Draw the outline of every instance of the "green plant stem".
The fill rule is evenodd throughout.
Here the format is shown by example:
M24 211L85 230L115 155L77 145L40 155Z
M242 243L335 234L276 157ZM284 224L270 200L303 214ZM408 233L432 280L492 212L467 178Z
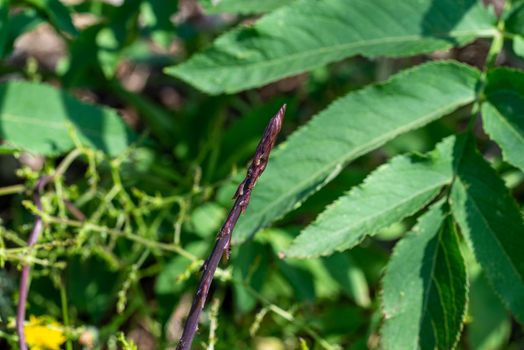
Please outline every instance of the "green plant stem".
M503 16L501 16L498 21L497 26L497 30L492 40L490 48L487 55L485 67L485 71L492 69L496 65L496 61L499 55L503 48L504 41L505 35L505 22ZM507 1L506 4L507 6Z
M209 339L207 350L215 350L215 346L217 342L216 331L218 327L218 313L220 305L220 299L216 298L214 298L210 310L210 314L209 319L210 317Z
M4 253L7 254L16 254L25 255L31 252L41 250L49 250L53 248L60 247L71 246L78 242L74 239L69 239L67 240L62 240L36 244L32 247L22 246L24 247L10 248L0 249L0 254Z
M62 312L63 326L64 324L65 328L69 328L69 319L68 304L65 284L60 276L58 278L61 304ZM66 350L73 350L72 340L71 340L69 336L68 335L66 342Z
M30 265L24 264L22 267L21 275L19 285L19 296L16 317L16 329L18 336L19 346L20 350L27 350L27 346L25 338L25 332L24 328L27 298L29 289L30 279ZM34 204L37 210L42 211L41 195L45 186L52 180L52 177L44 176L39 178L36 184L33 196ZM43 229L43 221L41 215L36 215L34 221L34 225L28 240L27 244L30 248L36 243Z
M56 169L55 173L53 174L53 178L62 177L73 162L78 157L83 154L82 150L78 148L76 148L72 151L64 158Z
M125 238L153 249L159 249L174 252L192 261L199 260L197 257L182 248L181 246L149 240L143 237L130 233L87 222L76 221L76 220L54 217L39 211L37 215L42 215L43 220L48 223L60 224L72 227L81 228L97 232L110 234L116 237L120 237Z
M41 259L31 256L25 256L17 254L10 254L7 252L0 250L0 257L8 261L16 261L24 265L31 266L37 264L46 267L63 268L66 266L62 263L58 262L51 262L47 260Z
M26 189L25 185L20 184L18 185L13 185L0 188L0 196L23 193Z

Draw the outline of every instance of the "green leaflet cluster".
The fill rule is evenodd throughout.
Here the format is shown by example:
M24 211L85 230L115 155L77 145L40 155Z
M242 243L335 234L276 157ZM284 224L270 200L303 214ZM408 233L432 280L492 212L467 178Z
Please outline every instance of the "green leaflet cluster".
M465 310L463 306L467 299L467 280L453 225L457 223L495 292L518 321L523 322L524 298L524 267L520 255L524 248L524 223L522 215L513 198L496 172L478 153L470 134L464 134L456 138L446 139L426 156L399 156L373 172L364 182L325 210L314 223L304 229L287 250L287 256L305 258L328 254L353 247L366 237L424 208L443 188L442 198L447 204L440 203L421 216L419 223L397 246L385 274L383 290L384 325L381 333L384 349L414 349L453 348L460 335ZM481 107L486 132L499 144L506 160L521 168L522 138L523 132L521 116L524 110L520 100L523 92L521 72L497 68L488 74L483 92L487 96Z

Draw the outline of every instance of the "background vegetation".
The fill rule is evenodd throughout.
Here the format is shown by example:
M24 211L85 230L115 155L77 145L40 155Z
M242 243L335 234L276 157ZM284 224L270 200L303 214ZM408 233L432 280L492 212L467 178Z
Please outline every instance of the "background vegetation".
M47 340L31 337L32 348L57 349L175 348L199 277L199 270L232 203L231 198L268 120L284 102L288 106L280 144L252 195L251 204L236 228L231 260L218 271L194 349L521 349L524 345L524 226L522 210L524 191L524 1L429 0L199 0L138 0L116 1L0 0L0 267L0 347L18 348L14 324L22 265L31 267L26 334L43 334ZM43 220L43 231L34 247L27 244L37 216ZM41 209L33 196L36 183L46 175L50 182L41 192Z

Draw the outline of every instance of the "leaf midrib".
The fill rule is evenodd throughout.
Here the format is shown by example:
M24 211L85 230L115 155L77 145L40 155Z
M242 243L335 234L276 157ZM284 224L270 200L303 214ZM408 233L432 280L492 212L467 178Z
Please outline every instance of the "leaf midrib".
M279 65L289 61L293 61L298 59L302 59L317 55L322 55L338 51L343 51L357 48L362 49L371 46L377 46L387 44L400 42L415 41L420 40L425 38L430 39L440 39L464 37L471 36L475 36L479 38L491 37L495 35L496 31L494 28L472 31L464 31L448 32L449 35L437 34L433 36L409 35L405 36L374 39L365 40L349 43L340 44L311 50L303 51L272 59L259 62L248 62L236 61L230 64L221 64L218 66L200 66L196 69L190 69L192 72L199 71L223 70L223 68L233 68L242 67L263 68L275 65ZM178 70L186 64L171 68L175 71ZM369 55L370 58L375 55Z

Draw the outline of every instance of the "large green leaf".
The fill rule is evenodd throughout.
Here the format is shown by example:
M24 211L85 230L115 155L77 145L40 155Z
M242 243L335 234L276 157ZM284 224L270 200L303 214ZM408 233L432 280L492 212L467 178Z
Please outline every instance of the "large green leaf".
M467 283L465 267L458 243L457 236L452 227L451 220L447 220L441 205L436 205L421 217L416 227L397 244L385 274L383 289L383 311L385 319L382 331L382 344L384 349L414 350L453 349L458 340L465 314L467 299Z
M329 254L335 251L340 251L351 248L360 242L368 235L375 234L381 229L389 226L416 212L438 194L442 186L451 183L453 174L453 163L452 158L454 142L454 138L449 138L437 147L428 157L416 156L398 156L371 174L362 185L353 189L330 206L319 216L315 222L304 229L286 253L290 256L303 258Z
M505 160L524 170L524 72L517 70L504 68L494 70L488 74L487 85L485 91L487 99L482 108L482 116L485 130L490 136L494 140L500 145Z
M370 57L383 56L399 57L424 53L466 43L478 37L489 37L495 33L494 17L478 0L405 0L401 1L381 0L327 0L317 1L301 0L279 9L264 17L252 26L238 28L218 38L211 47L180 65L167 68L167 72L208 93L232 93L266 84L284 77L291 76L341 59L359 54Z
M504 303L520 322L524 322L524 260L521 255L524 250L524 222L518 207L503 182L475 150L473 145L467 145L463 155L457 155L457 169L456 177L451 190L451 202L453 214L491 284Z
M384 84L369 87L347 95L337 101L292 135L272 155L267 168L253 192L250 204L245 215L241 217L234 235L235 241L242 241L294 208L338 174L348 162L374 149L401 134L424 125L474 100L479 79L479 72L467 66L449 62L437 62L428 64L400 73Z
M296 0L200 0L199 2L207 13L211 14L220 13L237 13L242 14L263 13L271 11L279 7L289 4Z
M119 154L127 148L130 143L136 140L136 136L123 122L115 111L82 102L76 99L62 91L47 85L18 81L11 81L0 85L0 139L10 146L35 153L46 155L55 155L66 152L74 146L71 130L75 132L83 143L101 150L111 155Z

